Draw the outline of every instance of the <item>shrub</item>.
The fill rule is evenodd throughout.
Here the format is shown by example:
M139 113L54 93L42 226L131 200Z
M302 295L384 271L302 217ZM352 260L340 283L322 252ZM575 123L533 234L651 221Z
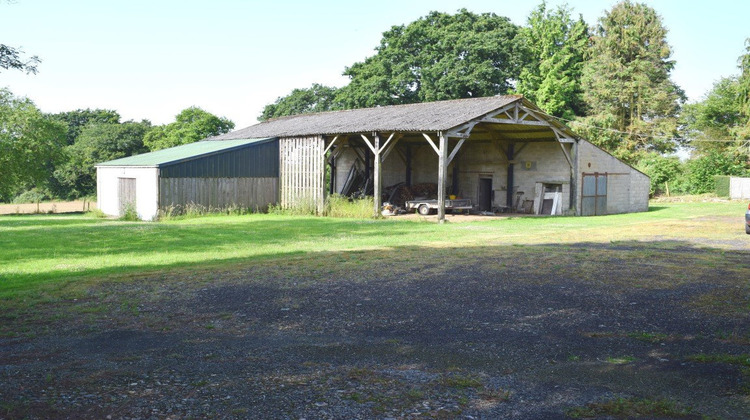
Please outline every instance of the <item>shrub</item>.
M122 214L119 218L119 220L124 221L140 221L140 219L136 209L133 204L126 204L123 208Z
M19 195L15 197L12 201L13 204L17 204L38 203L49 198L44 194L35 188L30 190L26 191Z

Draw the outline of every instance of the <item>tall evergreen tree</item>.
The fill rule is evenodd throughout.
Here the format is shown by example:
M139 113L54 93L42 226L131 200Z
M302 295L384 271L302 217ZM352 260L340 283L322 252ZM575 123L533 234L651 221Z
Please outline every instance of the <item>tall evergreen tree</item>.
M582 80L585 99L589 107L589 116L572 125L587 138L626 161L635 162L645 151L670 152L675 151L677 144L672 139L677 136L677 116L681 103L685 100L683 91L669 78L675 62L670 59L672 52L666 38L667 32L659 15L650 6L625 0L617 4L601 18L593 36L591 55L584 66Z
M588 27L581 17L577 20L572 19L570 9L563 5L554 10L548 10L544 0L530 15L527 22L528 26L521 29L521 37L527 57L526 64L520 74L516 88L517 92L524 95L546 112L552 115L569 119L584 115L585 108L581 83L583 66L589 43Z

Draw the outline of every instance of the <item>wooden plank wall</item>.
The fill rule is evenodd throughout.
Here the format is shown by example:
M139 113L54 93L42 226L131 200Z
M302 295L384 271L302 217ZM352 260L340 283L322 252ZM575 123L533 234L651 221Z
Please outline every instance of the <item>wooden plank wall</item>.
M224 209L234 207L248 208L254 211L266 211L269 204L278 204L278 178L272 177L265 178L160 178L160 209L179 206L184 210L184 206L197 205L209 209Z
M324 141L322 136L313 136L309 137L282 138L279 143L280 165L280 205L284 208L300 207L305 208L314 208L319 213L323 211L324 199Z

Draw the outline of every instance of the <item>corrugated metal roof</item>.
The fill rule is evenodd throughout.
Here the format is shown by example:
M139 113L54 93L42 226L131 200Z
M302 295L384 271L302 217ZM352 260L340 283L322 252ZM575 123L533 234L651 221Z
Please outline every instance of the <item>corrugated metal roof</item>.
M348 110L296 115L269 120L252 126L211 138L208 140L223 140L265 137L288 137L310 135L361 133L377 131L384 132L422 132L445 131L482 116L511 103L523 99L522 95L508 95L489 97L464 99Z
M131 166L160 167L216 153L227 151L234 148L240 148L247 145L256 144L272 140L272 138L245 138L218 142L205 140L156 151L113 160L97 164L96 166Z

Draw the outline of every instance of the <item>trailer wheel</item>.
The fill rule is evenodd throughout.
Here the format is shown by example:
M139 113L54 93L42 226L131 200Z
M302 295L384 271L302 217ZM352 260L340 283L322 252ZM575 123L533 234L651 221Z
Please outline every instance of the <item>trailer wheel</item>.
M423 204L418 207L418 213L423 216L426 216L430 214L430 209L428 205L424 204Z

